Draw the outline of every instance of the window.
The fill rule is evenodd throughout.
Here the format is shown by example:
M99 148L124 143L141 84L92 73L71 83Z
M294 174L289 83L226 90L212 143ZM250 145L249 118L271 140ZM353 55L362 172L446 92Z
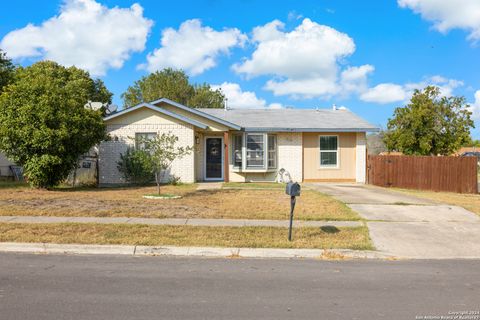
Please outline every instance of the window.
M231 147L232 149L232 163L234 168L243 170L247 169L256 170L260 170L275 169L277 166L277 136L264 133L244 133L240 134L233 134Z
M144 149L146 148L145 143L146 141L151 140L156 137L156 133L136 133L135 136L135 148L138 149Z
M276 168L277 164L276 165L277 159L277 137L274 135L268 135L268 168Z
M233 136L232 155L232 160L233 166L237 168L241 168L242 166L242 156L243 136L241 135L235 135Z
M264 143L264 134L246 134L246 150L247 168L259 168L257 167L264 168L264 152L265 148Z
M338 136L320 136L320 167L338 167Z

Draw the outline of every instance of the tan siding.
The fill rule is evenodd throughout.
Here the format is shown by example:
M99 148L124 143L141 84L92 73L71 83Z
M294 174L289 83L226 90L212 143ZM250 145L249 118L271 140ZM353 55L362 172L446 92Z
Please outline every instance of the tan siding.
M346 181L355 180L356 172L356 166L355 162L356 156L356 133L303 133L304 163L304 180L309 181L307 180ZM320 168L320 160L319 137L321 135L338 135L339 139L339 168Z
M180 123L180 121L168 116L147 108L141 108L136 110L117 117L104 122L108 125L121 125L123 126L133 124L139 125L140 124L166 124L170 125Z

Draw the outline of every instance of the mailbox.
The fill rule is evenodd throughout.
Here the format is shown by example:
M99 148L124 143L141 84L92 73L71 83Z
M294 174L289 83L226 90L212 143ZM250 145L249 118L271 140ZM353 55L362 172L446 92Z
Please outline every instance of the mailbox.
M295 182L288 182L286 186L286 194L292 196L300 196L300 192L301 188L299 184Z

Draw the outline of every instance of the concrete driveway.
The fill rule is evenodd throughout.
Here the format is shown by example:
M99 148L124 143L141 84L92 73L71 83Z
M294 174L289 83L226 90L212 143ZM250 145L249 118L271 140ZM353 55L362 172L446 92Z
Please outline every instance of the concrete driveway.
M437 203L387 189L367 185L349 184L317 184L307 184L312 189L328 194L345 203L365 219L370 232L370 236L377 250L400 257L411 258L480 258L480 217L460 207Z

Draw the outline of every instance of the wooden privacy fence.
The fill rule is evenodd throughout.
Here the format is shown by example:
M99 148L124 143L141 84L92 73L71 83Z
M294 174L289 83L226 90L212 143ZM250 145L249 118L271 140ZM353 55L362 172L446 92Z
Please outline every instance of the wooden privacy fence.
M461 193L478 193L477 176L477 157L431 156L368 156L367 169L368 183L371 184L384 187L393 187L417 189L423 190L446 191Z

